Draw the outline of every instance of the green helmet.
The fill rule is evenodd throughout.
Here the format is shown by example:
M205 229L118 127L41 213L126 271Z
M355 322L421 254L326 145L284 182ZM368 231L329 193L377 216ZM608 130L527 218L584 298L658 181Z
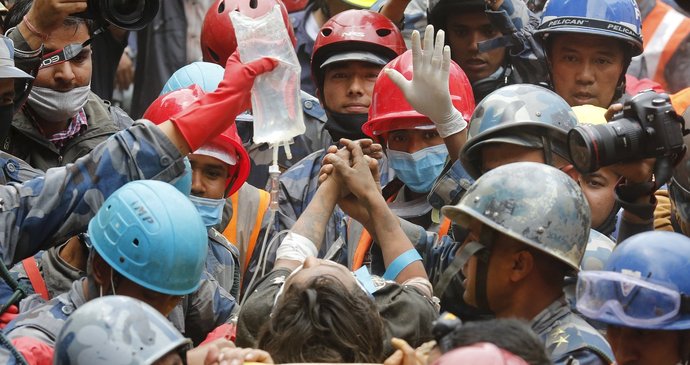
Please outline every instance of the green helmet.
M484 145L492 143L505 143L544 150L545 163L551 164L551 152L555 153L570 162L567 144L567 137L568 131L577 125L577 117L567 102L554 92L541 86L526 84L514 84L496 90L483 99L477 106L471 118L468 131L468 140L462 149L460 158L463 166L470 175L475 179L481 176L481 169L482 159L481 150Z
M460 225L468 225L471 218L475 219L495 230L543 252L565 264L574 271L578 271L590 233L590 209L586 199L576 181L561 171L548 165L530 162L519 162L501 166L486 173L473 184L456 206L444 206L441 213Z

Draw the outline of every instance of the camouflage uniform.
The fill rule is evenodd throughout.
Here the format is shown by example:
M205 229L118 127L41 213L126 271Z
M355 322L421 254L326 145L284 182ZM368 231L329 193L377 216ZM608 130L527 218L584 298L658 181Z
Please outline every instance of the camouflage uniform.
M278 163L282 171L286 170L307 156L314 152L325 148L332 144L332 139L330 135L325 129L325 124L327 119L325 111L321 106L316 98L302 91L301 100L306 130L305 133L294 138L290 148L293 157L289 161L284 153L280 150ZM252 142L253 130L253 118L248 113L238 116L236 123L239 134L250 157L251 169L247 182L258 188L264 188L269 180L268 167L272 162L273 152L266 143L256 144Z
M237 309L234 299L228 294L211 278L205 275L202 279L200 288L193 293L185 296L182 300L173 310L168 317L175 327L198 344L205 338L208 333L221 324L228 322ZM69 315L90 300L84 291L85 282L89 285L88 278L83 278L72 283L70 291L64 293L44 304L34 307L30 310L23 312L2 330L9 340L17 339L23 337L30 337L54 347L56 338ZM0 352L0 360L7 360Z
M581 365L598 364L610 364L614 362L614 355L608 343L598 331L577 315L571 311L565 299L561 297L533 318L531 322L532 329L538 334L545 344L547 352L551 354L551 358L555 365L564 364L577 364Z
M31 180L23 184L13 183L0 187L0 216L3 227L0 246L0 255L5 265L11 265L57 242L64 242L67 238L84 231L88 223L107 196L129 181L140 179L153 179L165 181L174 181L183 173L184 165L180 152L158 128L146 121L140 121L129 129L119 132L97 147L88 155L63 168L47 170L44 177Z
M213 228L208 229L208 251L205 269L218 283L222 288L236 298L239 296L240 282L240 256L239 249L231 243L219 232Z

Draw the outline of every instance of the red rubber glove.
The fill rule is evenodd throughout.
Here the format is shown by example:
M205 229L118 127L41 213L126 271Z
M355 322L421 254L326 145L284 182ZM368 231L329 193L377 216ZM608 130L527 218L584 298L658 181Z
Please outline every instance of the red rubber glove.
M18 316L19 312L18 307L15 305L11 305L0 317L0 329L5 328L12 320Z
M35 365L53 365L54 350L51 346L37 339L29 337L21 337L10 340L17 350L24 358L28 364Z
M235 324L230 323L226 323L219 326L209 333L205 339L200 345L203 345L214 341L220 338L223 338L229 341L234 342L236 337L236 328Z
M227 61L225 69L224 78L220 83L215 91L206 95L194 102L185 110L169 118L176 126L186 141L191 151L195 151L207 142L229 127L229 123L234 123L236 116L251 107L250 99L253 82L258 75L273 70L278 64L276 60L269 58L264 58L244 64L239 60L239 55L236 51Z

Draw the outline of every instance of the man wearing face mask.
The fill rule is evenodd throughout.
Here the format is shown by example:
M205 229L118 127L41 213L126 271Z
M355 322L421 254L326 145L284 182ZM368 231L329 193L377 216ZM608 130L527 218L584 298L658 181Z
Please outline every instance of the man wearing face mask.
M97 97L90 89L92 65L91 60L91 47L87 44L93 32L91 21L69 16L62 21L61 26L48 33L43 32L34 7L32 7L33 0L19 0L8 14L5 24L6 29L17 27L21 22L28 27L29 31L43 40L43 55L41 64L26 104L14 117L10 131L0 147L5 151L23 159L36 168L44 170L76 161L114 133L131 125L132 121L124 112Z
M447 235L451 222L434 214L426 198L436 178L440 173L448 156L448 152L442 138L448 136L438 129L430 117L419 113L406 101L402 92L387 75L392 69L407 77L411 77L413 73L413 56L411 50L391 61L384 69L385 73L378 78L374 87L368 121L362 127L363 132L387 147L386 152L389 165L394 171L396 177L384 187L383 194L388 202L389 207L397 216L441 235ZM456 110L457 129L464 129L475 107L470 81L460 67L453 62L449 67L448 87L449 91L445 103L439 98L434 98L436 110ZM372 269L375 274L383 274L376 269L382 269L378 246L372 246L372 238L357 221L349 221L347 234L348 262L351 269L357 270L367 261L366 256L372 254ZM429 80L440 84L444 80ZM437 120L437 115L429 113Z
M221 222L226 198L236 192L245 182L249 173L249 157L238 135L236 126L233 124L223 133L188 156L191 163L192 177L190 199L200 214L207 229L209 253L206 258L206 271L215 278L222 287L236 298L239 297L240 279L240 253L237 247L231 243L219 232L213 228ZM143 118L159 124L164 122L190 105L206 93L197 84L192 84L190 87L179 89L160 96L154 101L144 113Z

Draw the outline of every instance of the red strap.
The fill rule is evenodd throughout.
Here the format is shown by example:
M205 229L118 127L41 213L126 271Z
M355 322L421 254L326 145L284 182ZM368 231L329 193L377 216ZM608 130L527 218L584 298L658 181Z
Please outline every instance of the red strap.
M33 256L32 256L22 261L22 264L33 287L36 293L46 300L50 300L46 284L38 268L38 264Z

